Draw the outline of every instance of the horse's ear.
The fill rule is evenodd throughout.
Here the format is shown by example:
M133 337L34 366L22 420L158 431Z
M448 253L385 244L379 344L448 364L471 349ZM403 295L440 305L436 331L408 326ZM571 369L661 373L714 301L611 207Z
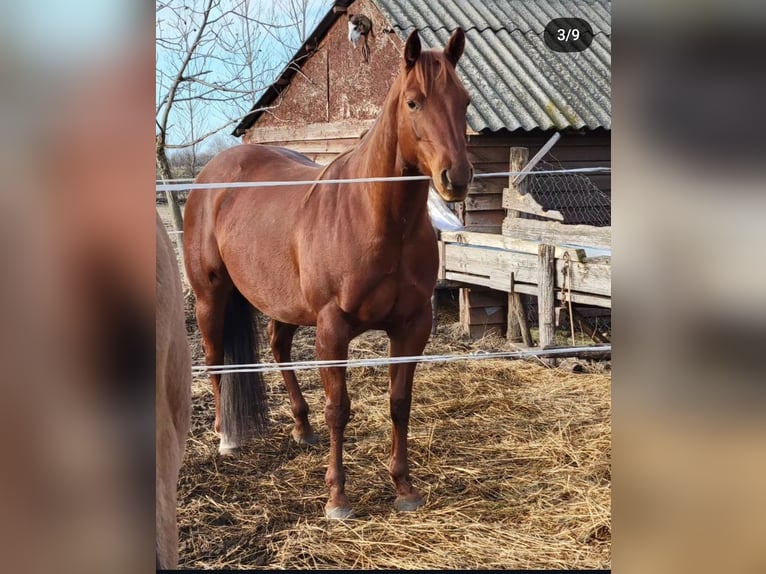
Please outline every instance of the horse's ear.
M446 56L451 62L455 66L463 53L465 45L465 36L464 32L461 28L457 28L453 34L444 50Z
M406 42L404 50L404 58L407 69L411 69L415 64L421 52L421 44L417 30L414 30L409 36Z

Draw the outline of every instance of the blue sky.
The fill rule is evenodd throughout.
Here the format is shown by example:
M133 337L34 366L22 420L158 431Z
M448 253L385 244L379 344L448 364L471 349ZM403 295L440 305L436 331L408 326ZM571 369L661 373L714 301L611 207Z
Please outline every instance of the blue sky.
M276 30L262 31L258 41L258 66L264 66L266 70L254 93L244 94L235 104L223 93L216 96L230 101L224 102L206 101L198 103L194 114L195 136L217 129L238 115L246 113L252 106L264 87L270 84L286 65L300 44L297 31L287 26L290 15L279 3L268 0L251 0L254 18L275 22L283 27ZM207 81L226 84L230 74L227 69L227 64L232 58L223 47L213 41L205 51L212 52L220 61L211 61L206 64L203 78ZM175 106L169 123L168 140L170 144L178 144L188 138L190 119L187 104L180 103ZM157 43L157 78L156 103L160 101L167 91L160 85L164 78L175 76L177 66L172 62L176 57ZM307 34L311 33L316 25L332 6L332 0L308 0ZM166 37L170 34L168 24L174 16L169 9L157 13L156 32L157 37ZM278 34L289 43L289 50L282 46L274 36ZM230 125L219 132L227 135L233 130L234 125ZM199 1L187 0L192 4L199 4ZM193 37L193 27L189 32L189 38ZM276 9L274 15L268 12Z

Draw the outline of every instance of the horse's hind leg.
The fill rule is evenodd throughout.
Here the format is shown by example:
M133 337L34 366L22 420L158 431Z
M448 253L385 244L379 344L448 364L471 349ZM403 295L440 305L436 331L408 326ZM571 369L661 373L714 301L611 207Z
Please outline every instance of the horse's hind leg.
M308 419L309 408L302 394L294 371L281 371L290 400L295 424L291 434L298 444L315 444L319 441L312 429ZM268 326L268 332L271 349L276 362L291 362L291 348L294 335L298 327L294 325L283 323L272 319Z
M233 286L229 281L209 285L206 289L196 291L196 317L202 340L206 365L222 365L224 361L224 324L226 305ZM221 433L220 390L220 375L211 373L210 378L213 390L215 410L215 419L214 428L217 433ZM231 444L222 436L219 450L220 454L233 454L239 445Z

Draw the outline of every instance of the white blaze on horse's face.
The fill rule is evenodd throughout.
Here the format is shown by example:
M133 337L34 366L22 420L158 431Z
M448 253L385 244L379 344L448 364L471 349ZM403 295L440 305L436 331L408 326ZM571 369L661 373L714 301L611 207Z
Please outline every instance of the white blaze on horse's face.
M404 56L406 75L402 89L400 112L409 118L409 129L400 134L400 148L408 150L413 156L405 158L408 163L416 165L420 172L431 176L434 187L445 201L462 201L466 196L473 174L473 169L468 158L466 132L466 114L470 98L455 71L455 67L463 52L465 41L463 30L457 29L442 53L432 51L421 53L420 41L416 31L411 34L405 45Z

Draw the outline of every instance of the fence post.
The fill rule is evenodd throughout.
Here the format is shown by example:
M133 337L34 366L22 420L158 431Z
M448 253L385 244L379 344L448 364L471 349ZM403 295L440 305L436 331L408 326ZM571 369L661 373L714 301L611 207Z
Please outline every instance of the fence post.
M555 344L555 245L541 244L538 248L539 291L538 298L539 332L539 345L541 349ZM556 360L551 358L542 360L550 366L555 366Z
M513 292L512 284L507 306L507 337L509 341L514 342L523 341L524 346L531 347L532 342L526 318L526 313L522 303L522 299L520 294ZM521 171L528 159L529 151L527 147L510 147L510 171L515 172ZM514 180L514 176L509 176L509 193L521 194L521 186L525 185L523 179L519 185ZM506 210L506 218L517 218L521 214L516 210Z

